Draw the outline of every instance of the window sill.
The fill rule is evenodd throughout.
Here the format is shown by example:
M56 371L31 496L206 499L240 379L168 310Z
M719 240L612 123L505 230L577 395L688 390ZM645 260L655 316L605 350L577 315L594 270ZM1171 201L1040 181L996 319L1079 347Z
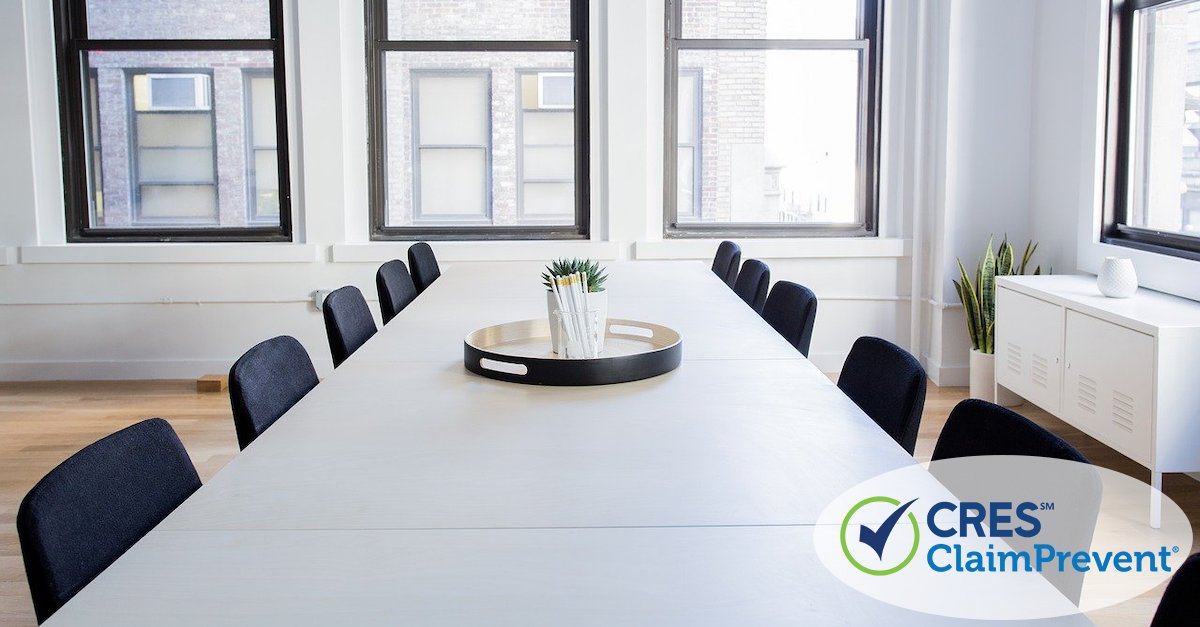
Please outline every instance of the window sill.
M605 261L613 261L619 258L619 247L616 243L604 241L539 240L535 241L436 241L430 242L440 262L501 261L544 261L560 257L583 257ZM395 259L407 260L407 251L412 242L376 242L364 244L336 244L331 247L331 260L336 263L380 263Z
M283 243L279 244L261 243L240 244L236 243L174 243L170 244L76 244L20 247L20 264L125 264L158 263L199 264L214 263L309 263L318 261L318 247L313 244Z
M911 240L891 238L802 238L780 239L752 239L745 238L737 240L743 251L743 258L781 259L828 258L903 258L911 255ZM649 260L680 259L711 259L721 239L701 240L697 239L636 242L634 253L634 258Z

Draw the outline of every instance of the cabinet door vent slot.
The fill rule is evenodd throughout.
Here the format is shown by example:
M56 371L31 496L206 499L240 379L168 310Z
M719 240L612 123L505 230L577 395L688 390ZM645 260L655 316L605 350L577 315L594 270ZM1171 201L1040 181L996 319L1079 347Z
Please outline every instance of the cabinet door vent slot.
M1007 345L1007 359L1006 361L1009 372L1016 376L1022 375L1022 352L1020 346L1010 342Z
M1031 359L1031 379L1033 383L1043 388L1048 388L1048 379L1049 367L1048 360L1040 355L1034 354Z
M1134 411L1133 398L1120 392L1114 391L1112 408L1113 424L1126 431L1132 433L1134 430Z
M1078 379L1077 394L1077 403L1078 407L1094 415L1096 412L1096 382L1088 377L1080 375Z

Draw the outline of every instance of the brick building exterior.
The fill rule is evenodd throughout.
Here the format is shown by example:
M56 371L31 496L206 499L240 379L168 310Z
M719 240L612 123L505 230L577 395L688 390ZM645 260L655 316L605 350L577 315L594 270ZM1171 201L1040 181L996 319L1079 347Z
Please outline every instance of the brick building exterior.
M571 114L570 104L543 105L544 79L571 75L574 56L568 52L388 52L385 63L386 87L387 221L389 225L438 224L572 224L573 154L564 122ZM259 172L266 160L254 157L263 130L251 128L255 116L249 77L270 77L272 56L265 52L105 52L88 55L95 98L89 119L97 148L93 166L97 226L185 225L236 226L279 219L270 210L272 172ZM680 212L705 221L778 219L778 199L772 194L771 165L764 149L765 51L685 51L679 67L697 77L698 180L695 207ZM388 32L392 39L434 40L447 39L545 40L569 38L569 0L390 0ZM270 34L265 0L89 0L89 29L94 38L263 38ZM696 0L685 4L684 24L687 37L762 37L766 34L767 0ZM208 75L209 108L199 112L138 110L137 76L175 73ZM452 138L467 135L449 116L478 113L480 107L453 100L455 93L468 93L478 85L486 91L486 141L467 138L462 145L419 139L420 128ZM172 153L137 129L150 126L165 134L186 135L182 122L201 126L200 113L211 115L211 173L199 164L208 155L201 139ZM206 204L209 193L204 185L169 186L157 177L171 172L211 178L212 207ZM430 101L420 108L421 83L445 93L447 101Z

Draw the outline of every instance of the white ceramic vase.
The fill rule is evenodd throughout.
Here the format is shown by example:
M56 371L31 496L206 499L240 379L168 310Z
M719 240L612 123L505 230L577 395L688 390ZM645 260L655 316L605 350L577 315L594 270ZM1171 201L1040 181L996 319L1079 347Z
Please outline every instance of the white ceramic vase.
M604 338L606 333L608 314L608 293L606 289L599 292L592 292L587 294L588 309L596 311L599 322L604 330L599 335L600 350L603 351ZM555 315L558 310L557 299L552 291L546 290L547 311L551 335L552 349L555 354L560 353L562 346L558 323Z
M1134 295L1138 287L1138 280L1131 258L1107 257L1103 263L1097 278L1097 285L1099 290L1104 296L1112 298L1128 298Z
M1006 389L997 387L995 383L995 355L983 353L973 349L970 354L970 397L980 399L1007 407L1013 407L1021 404L1024 400L1019 396Z

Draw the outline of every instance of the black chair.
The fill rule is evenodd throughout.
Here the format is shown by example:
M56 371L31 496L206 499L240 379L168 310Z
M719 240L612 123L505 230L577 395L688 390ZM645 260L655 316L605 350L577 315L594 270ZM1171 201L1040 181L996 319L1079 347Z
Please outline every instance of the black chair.
M739 245L731 241L723 241L719 246L713 261L712 271L726 283L732 289L736 281L742 253Z
M1195 625L1200 619L1200 553L1192 555L1180 566L1172 577L1160 601L1150 627L1169 627Z
M154 417L118 431L80 450L48 473L27 494L17 510L17 530L37 621L45 621L202 486L200 479L177 434L165 420Z
M412 275L413 281L419 294L423 292L436 280L440 277L440 269L432 248L426 242L417 242L408 248L408 260Z
M229 373L229 392L235 426L240 448L244 449L319 383L316 371L304 347L292 336L280 336L257 344L236 361Z
M335 368L339 366L378 331L367 303L360 290L353 286L346 286L333 291L327 295L322 307L328 339Z
M377 272L376 283L383 322L385 325L389 322L419 295L407 267L402 260L392 260L382 265Z
M768 265L758 260L752 259L746 261L742 266L734 285L734 292L756 312L761 314L764 308L770 282L770 271Z
M816 295L807 287L788 281L779 281L771 288L762 312L762 317L804 356L808 357L816 317L818 302Z
M1066 441L1026 418L1009 409L978 399L968 399L959 403L951 412L936 443L932 456L932 461L964 457L994 455L1015 455L1044 457L1085 463L1089 463L1086 457Z
M926 393L926 374L918 360L905 350L883 339L863 336L855 342L845 362L837 386L886 432L910 454L914 452Z

